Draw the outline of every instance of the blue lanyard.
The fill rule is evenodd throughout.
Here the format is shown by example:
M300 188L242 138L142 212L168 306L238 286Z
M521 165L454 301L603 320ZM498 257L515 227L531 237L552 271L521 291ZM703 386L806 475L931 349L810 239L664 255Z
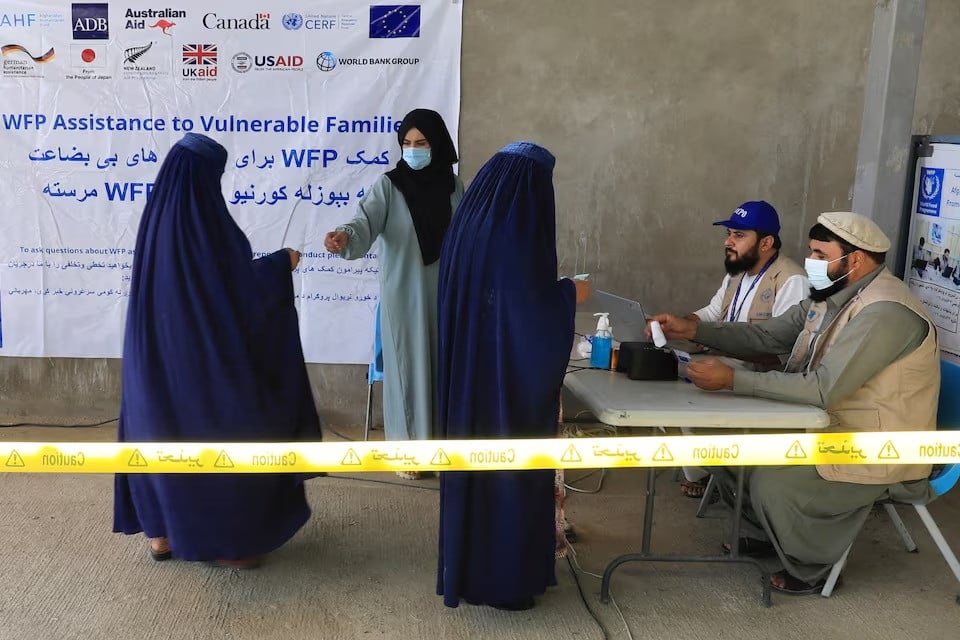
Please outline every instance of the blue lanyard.
M778 254L772 257L764 266L751 283L750 286L744 295L744 299L739 309L737 307L743 278L740 279L735 295L730 308L729 321L735 322L742 308L754 287L761 279L765 272L772 264L778 256Z

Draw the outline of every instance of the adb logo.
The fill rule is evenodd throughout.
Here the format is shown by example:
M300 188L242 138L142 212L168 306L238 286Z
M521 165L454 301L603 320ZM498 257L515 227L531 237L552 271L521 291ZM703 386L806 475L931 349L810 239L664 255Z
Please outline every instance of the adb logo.
M109 40L108 3L73 3L71 7L73 38L77 40Z

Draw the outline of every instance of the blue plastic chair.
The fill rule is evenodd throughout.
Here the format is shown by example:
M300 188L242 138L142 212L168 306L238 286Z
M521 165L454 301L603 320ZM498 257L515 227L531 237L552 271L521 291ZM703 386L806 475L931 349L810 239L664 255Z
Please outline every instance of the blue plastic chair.
M373 415L373 392L374 382L383 382L383 359L381 338L380 305L378 301L375 314L374 352L372 360L368 367L368 372L367 376L368 384L368 390L365 418L364 441L368 440L369 433L372 427Z
M960 366L942 360L941 365L941 391L938 409L938 430L960 429L960 409L955 401L956 394L960 389ZM960 581L960 562L947 542L925 504L912 504L940 552L959 583ZM938 497L944 495L955 487L960 479L960 463L935 468L929 480L931 486ZM918 548L892 503L887 501L883 505L904 542L908 552L916 552ZM852 543L833 567L821 592L822 597L830 597L852 547Z
M960 581L960 562L949 545L925 504L912 504L934 542L959 583ZM930 484L937 496L942 496L955 487L960 477L960 464L952 464L939 469L938 473L930 478ZM904 542L908 552L916 552L918 548L895 508L894 504L888 502L883 505L901 536ZM851 544L846 550L841 558L833 567L821 592L822 597L827 597L831 595L853 545Z

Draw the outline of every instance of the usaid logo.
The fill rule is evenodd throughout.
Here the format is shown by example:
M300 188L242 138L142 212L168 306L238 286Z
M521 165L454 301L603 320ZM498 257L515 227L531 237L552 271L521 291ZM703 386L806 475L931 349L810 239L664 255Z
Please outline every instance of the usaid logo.
M73 3L71 7L73 38L77 40L109 40L108 3Z

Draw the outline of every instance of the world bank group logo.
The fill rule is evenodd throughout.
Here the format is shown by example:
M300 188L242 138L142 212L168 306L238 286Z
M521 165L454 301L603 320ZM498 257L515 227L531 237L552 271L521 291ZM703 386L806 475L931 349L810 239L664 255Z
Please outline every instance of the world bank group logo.
M319 70L325 72L331 71L336 67L338 62L336 57L331 51L326 51L321 53L317 56L316 63Z
M940 168L924 168L920 178L919 191L917 201L917 213L930 216L939 216L941 203L942 189L945 169Z

